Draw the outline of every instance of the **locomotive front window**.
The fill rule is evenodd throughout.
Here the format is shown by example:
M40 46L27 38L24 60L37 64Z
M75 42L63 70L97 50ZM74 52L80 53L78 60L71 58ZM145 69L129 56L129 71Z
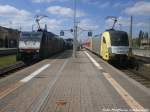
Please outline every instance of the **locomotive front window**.
M42 34L40 33L22 33L20 39L21 40L40 40L42 38Z
M129 46L128 35L125 33L113 33L111 36L111 45L114 46Z

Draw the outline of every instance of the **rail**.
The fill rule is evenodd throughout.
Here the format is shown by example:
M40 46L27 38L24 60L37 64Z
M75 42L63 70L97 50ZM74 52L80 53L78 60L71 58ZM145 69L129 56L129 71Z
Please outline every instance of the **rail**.
M135 55L135 58L139 61L141 61L145 63L149 63L150 65L150 57L141 56L137 55Z
M15 64L10 65L6 67L0 68L0 75L2 75L13 71L20 68L25 66L25 64L23 62L19 61L20 62L16 62Z

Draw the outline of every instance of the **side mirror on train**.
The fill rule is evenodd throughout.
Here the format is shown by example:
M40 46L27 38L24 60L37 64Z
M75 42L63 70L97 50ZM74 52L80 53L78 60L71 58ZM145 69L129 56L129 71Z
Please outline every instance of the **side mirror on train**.
M92 32L91 31L89 32L88 33L89 38L91 35L92 37Z
M62 29L60 32L60 36L64 36L64 31Z

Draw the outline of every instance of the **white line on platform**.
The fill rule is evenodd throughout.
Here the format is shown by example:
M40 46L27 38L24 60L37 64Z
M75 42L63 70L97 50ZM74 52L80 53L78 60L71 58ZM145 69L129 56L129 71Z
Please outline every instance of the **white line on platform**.
M93 56L90 56L85 50L84 52L93 63L98 69L102 70L103 68L99 65L100 64L96 62L92 57Z
M55 78L51 81L48 83L47 87L37 99L36 101L35 99L35 103L32 103L31 107L26 111L29 112L39 112L39 109L40 111L42 104L43 106L44 101L45 103L47 99L48 100L47 98L52 88L58 79L59 79L60 75L62 75L62 73L69 60L70 59L66 59L65 61L58 71L55 75Z
M45 65L34 72L28 76L24 78L21 80L19 81L25 83L32 79L32 78L36 76L50 66L50 64L47 64Z

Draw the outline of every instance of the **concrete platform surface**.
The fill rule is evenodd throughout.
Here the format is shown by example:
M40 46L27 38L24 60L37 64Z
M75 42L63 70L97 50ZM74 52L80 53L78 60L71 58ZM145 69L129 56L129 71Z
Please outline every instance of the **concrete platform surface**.
M42 61L34 65L24 69L12 74L6 78L0 79L0 112L150 112L150 90L146 88L137 82L131 79L121 72L102 60L97 56L87 51L83 50L77 52L77 58L71 58L72 51L66 51L55 57L48 59Z

